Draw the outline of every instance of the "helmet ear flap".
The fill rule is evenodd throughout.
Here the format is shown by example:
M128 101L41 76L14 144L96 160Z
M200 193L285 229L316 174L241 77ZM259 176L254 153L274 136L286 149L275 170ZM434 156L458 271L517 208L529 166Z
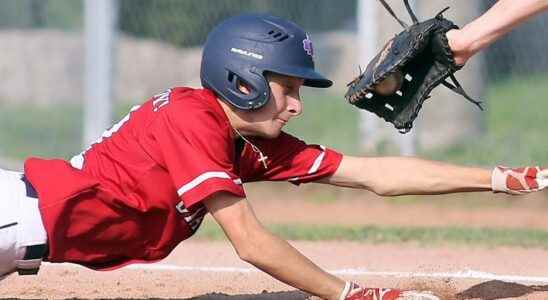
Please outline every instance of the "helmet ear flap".
M228 90L230 95L227 96L229 102L240 109L248 110L260 108L266 104L270 96L270 89L266 78L261 74L257 74L254 72L246 70L245 72L249 72L247 76L242 76L234 71L228 70L227 75ZM249 92L245 94L240 88L241 85L245 86Z

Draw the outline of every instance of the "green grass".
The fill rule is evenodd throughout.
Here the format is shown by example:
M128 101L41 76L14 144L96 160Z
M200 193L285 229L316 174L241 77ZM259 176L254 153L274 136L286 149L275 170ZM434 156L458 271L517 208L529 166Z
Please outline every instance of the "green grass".
M460 227L390 227L362 226L314 225L279 224L266 225L270 231L284 239L293 240L316 241L330 240L353 241L374 244L388 243L393 244L411 243L423 246L440 245L459 245L492 247L499 246L533 248L548 248L548 231L529 229L468 228ZM222 240L226 239L222 231L216 223L210 221L203 224L196 234L198 238L213 240Z
M503 162L510 165L518 165L534 163L548 163L548 136L547 132L548 118L548 74L519 79L510 79L489 85L486 95L487 103L486 119L487 135L480 140L470 140L440 151L421 153L425 156L434 159L445 160L461 164L492 165Z

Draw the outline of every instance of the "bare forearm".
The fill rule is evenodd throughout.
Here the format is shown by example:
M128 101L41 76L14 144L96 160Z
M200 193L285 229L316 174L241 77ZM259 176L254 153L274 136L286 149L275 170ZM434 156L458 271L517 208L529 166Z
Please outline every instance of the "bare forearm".
M463 28L463 34L471 39L470 47L474 53L484 48L508 32L531 16L548 8L548 1L530 0L522 0L518 1L512 0L500 0L489 10L483 15Z
M449 44L454 53L456 61L459 65L465 63L467 59L479 51L485 48L505 34L532 16L542 12L548 10L548 0L500 0L485 13L459 30L452 30L447 33Z
M240 258L252 264L277 279L294 287L326 299L338 299L345 285L344 281L322 270L285 241L272 234L260 224L247 200L243 198L239 198L227 193L219 193L205 200L204 203L211 214L222 228L234 247Z
M329 179L331 184L350 187L368 189L380 195L439 194L461 192L491 191L491 171L478 168L464 167L438 162L409 157L376 157L372 158L358 157L345 157L344 161L337 173Z
M344 281L322 270L311 261L299 252L284 240L266 231L256 234L249 241L253 240L253 244L247 244L247 249L242 258L253 265L277 279L289 285L299 289L321 297L324 299L336 299L344 286Z
M453 165L445 163L405 157L393 158L388 157L384 163L400 166L400 171L396 168L390 170L396 170L388 173L386 179L395 181L398 184L392 184L390 188L386 187L382 190L391 195L414 194L436 194L462 192L491 191L491 171L477 168L465 167ZM383 162L381 158L378 168L382 166ZM380 181L376 186L383 186Z

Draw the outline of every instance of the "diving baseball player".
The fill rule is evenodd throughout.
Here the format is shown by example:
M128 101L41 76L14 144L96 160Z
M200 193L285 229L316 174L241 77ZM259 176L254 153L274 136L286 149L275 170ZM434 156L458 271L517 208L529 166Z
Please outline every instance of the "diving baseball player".
M96 270L110 270L138 262L153 262L163 259L181 242L193 235L199 228L204 215L211 214L222 228L240 258L288 285L325 299L350 300L439 299L430 293L368 287L345 281L321 269L285 241L269 232L256 217L243 189L243 183L257 181L288 181L296 185L313 182L363 189L382 195L429 194L492 191L514 194L536 192L546 187L546 172L536 167L513 169L496 167L492 170L459 166L407 157L350 157L322 145L310 145L282 131L285 125L302 114L300 91L303 86L327 88L333 83L315 70L313 45L310 36L297 25L282 18L259 14L244 14L225 20L210 33L204 47L201 74L203 88L173 87L132 108L130 112L84 151L70 160L34 158L26 160L23 173L0 171L0 274L5 275L16 271L20 274L36 274L41 261L74 263Z

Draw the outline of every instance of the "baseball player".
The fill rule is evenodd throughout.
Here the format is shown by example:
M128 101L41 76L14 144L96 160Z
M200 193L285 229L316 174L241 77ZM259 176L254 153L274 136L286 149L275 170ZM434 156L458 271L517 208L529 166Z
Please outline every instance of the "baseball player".
M158 94L132 110L84 151L70 160L30 158L25 161L24 173L0 171L0 274L36 274L41 261L75 263L96 270L110 270L134 263L162 260L182 241L193 235L199 228L204 216L210 213L226 234L240 258L287 284L325 299L350 300L439 299L430 293L364 287L338 278L322 270L285 241L267 231L256 217L244 191L243 183L255 181L288 181L294 184L314 182L368 190L380 195L431 194L488 191L521 194L537 191L546 187L546 172L536 167L513 169L497 167L493 171L404 157L349 157L325 146L307 144L281 130L287 123L302 113L300 90L303 86L327 88L333 83L314 69L314 52L310 36L294 23L275 16L248 14L231 18L218 25L209 35L204 47L201 71L202 88L175 87Z
M485 48L511 30L531 17L548 10L548 0L523 0L519 1L505 0L500 0L484 14L468 24L461 29L448 30L447 34L449 45L454 55L455 62L460 65L464 65L469 58L479 51Z

